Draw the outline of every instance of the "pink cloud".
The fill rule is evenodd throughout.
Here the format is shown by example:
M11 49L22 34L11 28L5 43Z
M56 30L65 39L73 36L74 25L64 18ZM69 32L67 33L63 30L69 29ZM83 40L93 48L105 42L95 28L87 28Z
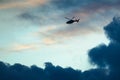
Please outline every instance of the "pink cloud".
M49 2L47 1L49 0L25 0L23 1L17 1L15 2L11 1L13 2L4 3L0 5L0 9L13 8L20 8L34 6L43 5Z

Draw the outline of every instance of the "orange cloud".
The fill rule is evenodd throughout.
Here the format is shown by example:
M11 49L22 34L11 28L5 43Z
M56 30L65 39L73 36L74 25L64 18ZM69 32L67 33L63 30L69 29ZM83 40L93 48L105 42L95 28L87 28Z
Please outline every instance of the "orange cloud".
M48 0L26 0L26 4L27 3L31 5L38 5L36 4L40 5L38 4L43 4L47 3Z
M10 51L20 51L33 50L37 49L38 46L33 44L23 44L25 45L20 44L17 44L13 45L13 46Z
M0 9L12 8L16 8L17 6L17 8L26 7L34 6L46 4L48 1L49 0L25 0L23 1L19 1L7 3L4 3L0 5Z
M43 39L43 43L47 45L55 44L56 42L57 41L51 38L47 38L47 37Z

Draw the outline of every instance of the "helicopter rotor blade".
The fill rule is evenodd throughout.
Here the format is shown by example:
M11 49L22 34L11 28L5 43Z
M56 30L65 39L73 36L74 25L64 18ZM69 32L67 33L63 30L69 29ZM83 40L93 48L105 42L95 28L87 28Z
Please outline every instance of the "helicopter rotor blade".
M65 17L66 19L71 20L70 18Z
M75 17L72 17L73 20Z

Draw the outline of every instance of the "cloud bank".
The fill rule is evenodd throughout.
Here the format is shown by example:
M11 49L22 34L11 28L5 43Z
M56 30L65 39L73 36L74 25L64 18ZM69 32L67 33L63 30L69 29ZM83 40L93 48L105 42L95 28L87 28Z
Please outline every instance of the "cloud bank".
M92 63L96 65L98 65L98 67L107 68L108 68L109 72L109 77L108 77L109 79L107 80L114 80L112 79L119 80L120 80L119 74L120 70L120 61L119 63L120 57L120 21L119 19L120 17L114 17L112 22L105 27L104 28L105 31L107 36L110 38L110 42L108 46L104 44L101 45L94 48L90 50L89 55L91 62Z
M12 65L1 62L0 63L0 79L3 80L10 80L8 79L15 80L97 80L95 79L99 80L102 79L104 80L105 70L101 69L96 69L83 72L82 72L79 70L74 70L74 69L70 67L66 68L63 68L59 66L55 66L51 63L47 62L46 64L45 62L45 68L43 69L38 67L34 65L30 67L25 66L20 64L16 64ZM95 75L97 76L94 76ZM98 78L99 76L99 79Z

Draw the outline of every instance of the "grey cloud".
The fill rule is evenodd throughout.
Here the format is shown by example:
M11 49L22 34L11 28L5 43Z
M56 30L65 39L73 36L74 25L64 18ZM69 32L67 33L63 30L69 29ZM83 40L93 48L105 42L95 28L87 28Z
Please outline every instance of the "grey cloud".
M119 63L120 59L120 34L119 36L120 32L120 22L119 17L114 18L116 17L114 17L112 22L103 29L107 32L106 33L110 40L110 42L108 46L103 44L103 45L96 47L90 50L88 54L91 62L95 64L96 65L97 65L102 68L108 68L109 72L108 79L106 80L111 80L115 79L116 80L120 80L120 75L119 77L120 69L120 61Z
M72 10L76 9L80 9L85 7L89 9L86 10L90 11L89 8L90 10L90 5L92 9L91 8L92 11L96 9L106 7L104 6L113 7L119 7L119 5L120 1L118 0L113 0L115 1L109 0L99 0L101 1L95 0L71 0L73 1L65 0L52 0L52 5L53 3L56 7L57 5L57 8L62 9L66 9L64 10L71 9L71 10L74 9Z
M50 13L52 14L58 12L56 13L61 14L61 16L62 16L72 13L70 14L79 12L89 15L91 13L95 13L100 10L102 10L100 9L104 10L112 8L119 8L119 5L120 1L118 0L110 1L112 0L105 0L107 1L101 0L102 1L93 0L89 1L91 0L52 0L49 2L50 3L39 7L34 8L34 10L29 13L28 11L29 14L34 13L35 10L38 10L35 12L42 14L46 14ZM60 13L59 12L59 11L63 11L64 13L64 15L63 15ZM49 15L48 15L46 16L51 16Z
M24 65L16 63L17 64L11 65L7 63L0 62L0 79L3 80L10 80L8 79L15 80L97 80L95 79L100 80L105 80L106 76L105 71L104 69L93 69L88 71L82 72L79 70L74 70L74 69L70 67L66 68L62 68L61 66L55 66L51 63L47 62L46 64L45 62L45 66L44 70L43 68L40 68L34 65L30 67L28 67ZM97 76L94 76L95 75Z
M41 18L39 16L25 12L25 13L20 14L18 17L19 18L23 20L27 20L33 22L31 23L40 24L41 22Z
M120 33L119 35L120 29L120 17L114 17L113 20L113 22L112 22L104 28L105 31L109 39L112 39L110 40L115 41L120 42Z
M82 34L85 34L93 32L98 32L102 31L98 28L99 24L97 25L89 25L92 23L88 23L94 20L95 21L103 20L100 18L102 17L106 18L106 13L113 8L115 9L119 8L119 4L120 2L119 0L111 1L113 0L108 0L104 1L104 0L99 1L95 0L50 0L52 1L48 4L34 8L31 12L31 10L27 12L22 13L19 17L21 19L28 20L34 22L34 24L38 24L42 26L47 25L58 25L65 24L65 21L68 21L64 19L65 15L67 17L73 16L80 17L80 24L72 26L72 28L70 24L70 27L65 25L65 28L61 27L57 27L59 28L52 30L54 31L50 31L51 34L54 35L58 34L58 36L64 35L64 37L70 37ZM93 15L97 15L95 14L100 15L99 20L97 17L93 19ZM94 24L93 22L92 24ZM84 29L83 27L84 25Z

